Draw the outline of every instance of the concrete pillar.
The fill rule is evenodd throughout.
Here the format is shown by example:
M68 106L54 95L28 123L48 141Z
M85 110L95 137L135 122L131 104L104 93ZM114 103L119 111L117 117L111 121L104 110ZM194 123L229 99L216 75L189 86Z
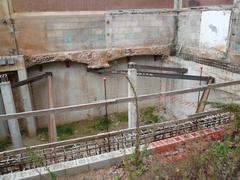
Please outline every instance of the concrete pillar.
M56 127L55 114L53 113L51 113L49 119L48 123L48 127L49 141L52 142L56 142L57 140L57 132ZM53 108L54 107L53 103L52 86L52 76L48 76L48 98L49 108Z
M16 110L13 97L11 86L10 82L4 82L0 84L1 88L2 95L5 109L7 115L8 114L16 113ZM14 148L21 148L23 147L23 143L22 140L19 126L18 121L17 119L10 119L9 121L8 119L8 124L11 137Z
M31 98L29 87L28 85L24 85L20 87L21 97L22 97L23 105L25 111L32 111L33 109ZM28 133L30 137L36 136L37 132L36 124L35 119L34 117L28 117L27 119L26 117L26 122ZM18 70L18 75L19 81L26 80L27 78L27 74L26 69L20 69L22 70Z
M9 133L8 132L8 128L7 121L0 121L0 139L4 139L8 137ZM4 102L3 101L1 91L0 92L0 114L5 114Z
M131 128L135 128L136 126L137 119L136 108L135 102L129 102L128 105L128 127ZM132 62L130 62L128 66L128 77L132 84L136 91L137 85L137 73L136 64ZM128 83L128 97L134 97L134 93L132 88L129 82Z
M234 0L234 5L238 3L240 3L240 0Z
M182 0L174 0L174 9L181 9L182 7Z

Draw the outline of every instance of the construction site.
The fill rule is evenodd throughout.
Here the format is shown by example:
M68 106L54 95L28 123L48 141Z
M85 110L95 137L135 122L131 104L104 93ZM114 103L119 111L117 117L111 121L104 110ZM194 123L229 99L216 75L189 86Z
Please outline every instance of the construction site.
M85 179L83 180L157 179L240 179L240 0L80 0L0 0L0 180L36 180L41 179L62 180Z

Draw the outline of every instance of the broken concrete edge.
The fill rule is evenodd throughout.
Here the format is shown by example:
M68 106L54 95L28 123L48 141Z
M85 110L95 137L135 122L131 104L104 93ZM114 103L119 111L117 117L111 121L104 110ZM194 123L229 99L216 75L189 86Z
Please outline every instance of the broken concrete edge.
M35 65L39 65L52 62L64 62L68 61L85 64L90 68L105 68L110 66L109 62L123 58L127 57L138 56L151 55L167 57L170 55L170 51L171 47L170 45L165 45L167 46L154 46L146 47L124 48L103 49L91 50L75 51L65 52L61 52L48 54L34 55L25 55L24 57L27 69Z

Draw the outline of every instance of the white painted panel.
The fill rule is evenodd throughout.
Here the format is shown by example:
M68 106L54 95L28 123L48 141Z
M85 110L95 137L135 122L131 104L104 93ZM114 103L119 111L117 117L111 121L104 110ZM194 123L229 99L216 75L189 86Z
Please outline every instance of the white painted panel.
M230 21L231 11L206 11L202 12L201 26L200 35L200 48L207 49L217 50L219 51L226 52L228 35Z

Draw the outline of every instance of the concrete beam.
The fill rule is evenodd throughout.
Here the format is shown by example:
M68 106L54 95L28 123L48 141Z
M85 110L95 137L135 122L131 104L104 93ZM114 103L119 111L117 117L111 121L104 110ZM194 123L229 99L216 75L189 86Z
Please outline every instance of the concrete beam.
M15 71L23 69L25 69L25 67L24 60L22 55L18 55L20 56L2 56L0 57L0 61L6 60L8 62L12 61L16 62L13 64L9 64L7 63L6 65L2 66L0 66L0 72L4 72L4 73L6 72Z
M128 72L128 77L130 81L129 83L128 81L128 97L132 97L134 96L134 92L133 87L137 92L137 73L136 64L134 62L130 62L132 63L129 63ZM136 127L137 119L137 109L135 101L128 103L128 128L134 128ZM130 83L131 81L131 85Z
M45 55L25 56L26 67L28 68L37 65L53 62L61 62L70 61L80 63L87 64L89 68L94 68L109 67L109 62L122 58L127 57L143 55L160 55L169 56L170 52L170 47L168 46L151 46L153 47L149 47L127 48L120 48L104 49L90 50L78 51L68 52L50 53Z
M1 90L4 104L6 113L8 114L11 113L16 113L16 111L13 96L10 82L4 82L0 84L0 86ZM23 147L23 143L22 140L19 126L18 121L17 119L9 119L8 122L8 124L12 141L14 148L19 148Z

